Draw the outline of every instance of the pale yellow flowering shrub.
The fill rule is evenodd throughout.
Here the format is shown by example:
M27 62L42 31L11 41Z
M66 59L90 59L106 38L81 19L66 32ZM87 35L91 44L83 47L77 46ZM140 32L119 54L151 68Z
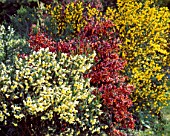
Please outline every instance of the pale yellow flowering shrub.
M43 135L48 133L50 135L69 135L92 134L101 132L101 124L99 121L99 116L103 113L100 109L101 105L99 101L96 96L92 95L91 93L95 88L90 87L90 79L84 79L83 74L92 67L94 56L95 58L95 52L89 56L81 55L71 56L67 56L67 54L63 53L57 55L54 53L49 52L47 47L47 49L41 49L37 52L33 52L31 55L26 57L25 59L21 58L16 58L15 65L14 67L6 66L2 63L0 66L0 122L6 125L12 125L22 127L23 122L30 129L29 131L33 134L39 129L42 131L35 134Z
M20 36L16 34L15 30L10 26L9 25L6 29L4 25L0 25L0 62L2 62L6 64L10 64L10 66L13 62L14 56L15 56L19 54L22 52L23 54L27 52L28 54L29 50L28 48L29 48L28 44L25 39L20 37Z
M109 6L106 12L106 18L113 21L120 33L120 37L122 41L122 45L120 47L122 51L122 57L128 61L126 73L130 76L130 82L134 85L136 89L133 93L132 97L134 104L134 108L137 112L141 110L145 110L149 112L158 113L163 107L163 106L167 104L167 100L170 98L167 92L166 79L167 81L166 72L167 72L165 68L168 64L167 60L170 52L167 52L168 44L167 40L168 40L170 17L170 13L167 7L163 7L159 8L160 7L155 6L152 0L145 0L141 2L136 0L117 0L118 9L111 9Z

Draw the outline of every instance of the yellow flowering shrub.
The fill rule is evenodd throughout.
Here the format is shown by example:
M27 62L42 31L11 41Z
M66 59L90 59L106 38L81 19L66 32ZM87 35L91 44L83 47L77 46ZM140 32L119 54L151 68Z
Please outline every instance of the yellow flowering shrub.
M48 5L46 8L48 15L49 15L45 22L45 30L50 33L51 36L56 38L57 37L64 38L68 36L70 36L77 33L86 25L88 21L92 19L94 16L99 20L102 15L102 13L98 8L90 6L92 5L84 2L79 1L77 2L71 2L65 5L63 5L60 3L56 3L52 5Z
M0 123L7 126L10 125L17 127L22 128L21 134L28 132L32 134L43 135L63 135L76 135L87 134L91 135L97 133L101 133L102 128L107 128L107 126L101 124L99 120L99 116L102 115L100 100L96 99L98 98L90 93L95 89L90 86L90 79L84 79L83 74L92 67L94 56L95 58L95 52L87 56L83 55L69 56L67 54L63 53L56 55L55 53L49 52L48 48L46 49L41 49L37 52L34 52L30 55L25 57L25 59L21 58L16 58L14 67L6 66L2 63L0 67ZM27 129L24 127L27 126Z
M167 81L166 72L167 60L170 52L167 52L168 44L167 40L168 40L170 17L170 13L167 7L163 7L159 8L160 7L155 6L152 0L145 0L141 2L136 0L118 0L117 2L118 8L116 9L107 8L105 17L113 21L120 33L119 35L122 41L122 45L120 47L122 51L122 57L127 59L128 63L126 67L126 71L130 78L130 82L134 85L136 89L133 93L132 97L134 104L134 112L138 112L141 110L145 110L149 112L158 113L164 107L162 106L167 104L167 100L170 98L167 92L166 79Z

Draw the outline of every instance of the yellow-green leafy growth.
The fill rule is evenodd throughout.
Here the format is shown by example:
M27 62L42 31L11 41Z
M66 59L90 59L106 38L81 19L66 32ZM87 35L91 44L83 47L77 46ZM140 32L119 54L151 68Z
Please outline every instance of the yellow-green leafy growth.
M24 38L22 38L18 35L16 33L12 27L10 26L9 25L6 29L4 25L0 25L0 62L2 62L6 64L12 64L15 56L20 54L22 51L23 55L24 53L28 53L29 52L28 45L28 44Z
M69 134L73 135L86 134L100 133L101 125L99 121L99 117L102 113L100 109L101 105L97 97L90 93L95 89L90 86L90 79L84 79L83 74L92 66L95 53L92 54L87 57L84 55L68 56L64 53L57 55L48 51L48 49L41 49L37 52L33 52L30 56L28 56L24 59L20 58L15 60L15 65L13 68L9 66L8 67L1 63L0 70L0 103L1 101L0 110L0 121L6 125L12 124L17 127L18 126L20 127L27 126L29 130L33 134L39 132L36 134L42 135L47 134L51 135L55 134L64 135ZM27 131L23 128L23 131ZM37 131L41 129L41 132Z

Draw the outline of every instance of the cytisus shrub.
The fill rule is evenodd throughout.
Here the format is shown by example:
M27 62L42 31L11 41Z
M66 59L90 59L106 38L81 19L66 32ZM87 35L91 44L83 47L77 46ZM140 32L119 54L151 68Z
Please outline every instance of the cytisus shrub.
M120 31L119 35L122 41L121 49L123 58L127 59L128 62L126 68L126 72L130 78L130 82L135 85L135 90L133 93L132 97L134 104L134 109L133 107L134 112L138 112L142 111L146 113L146 120L148 117L148 113L153 115L159 113L163 106L167 104L167 100L170 98L167 93L166 78L166 74L167 72L165 68L169 63L167 60L170 52L167 52L168 44L167 40L168 40L169 31L170 13L167 7L163 7L159 8L160 7L155 6L152 0L143 0L141 3L136 0L118 0L117 4L119 9L111 9L109 6L106 12L106 18L109 19L115 23L117 28Z
M99 8L95 7L96 6L92 7L92 3L87 4L87 2L84 2L79 1L75 2L71 2L65 5L60 3L56 3L52 5L48 5L46 9L48 13L48 16L45 17L45 23L44 30L56 40L67 38L71 36L73 37L75 35L86 25L88 21L92 19L92 17L96 17L99 20L102 15L102 12L100 12Z
M20 54L20 53L24 54L25 53L29 53L30 51L30 47L29 49L28 44L25 39L22 38L16 34L13 28L9 26L6 29L4 25L0 25L0 62L2 62L6 64L10 64L11 65L13 63L14 59L15 56Z
M37 52L33 52L30 56L26 56L25 59L21 58L16 58L15 63L15 69L13 69L9 66L7 66L2 63L0 66L0 103L1 101L0 110L0 124L5 125L0 129L9 135L11 128L19 133L19 135L24 135L28 134L33 135L80 135L85 134L90 135L97 134L101 134L103 129L107 128L107 125L101 124L99 120L99 116L102 115L100 99L94 95L91 94L94 89L93 87L90 87L90 79L86 78L85 80L82 75L92 66L95 55L95 52L87 56L83 55L67 56L67 54L63 53L57 55L48 51L48 47L47 49L42 49Z

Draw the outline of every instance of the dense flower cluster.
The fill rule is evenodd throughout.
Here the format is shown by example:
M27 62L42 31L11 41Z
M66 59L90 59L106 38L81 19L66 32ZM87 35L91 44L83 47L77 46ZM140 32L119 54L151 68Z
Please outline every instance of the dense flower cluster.
M35 51L37 51L41 49L42 48L46 48L48 47L51 52L55 52L56 50L56 42L54 41L50 38L48 38L47 34L43 33L39 31L35 34L34 35L33 30L29 35L29 39L28 41L30 45L30 48Z
M120 58L118 54L117 54L119 50L118 45L120 42L116 35L116 30L114 30L114 24L109 21L90 21L79 34L79 38L74 38L68 41L61 41L56 44L57 51L63 52L69 54L85 54L87 55L95 50L97 54L95 58L95 62L96 64L92 67L92 71L86 74L85 77L91 78L90 84L98 88L92 93L101 95L103 102L103 109L109 120L113 120L110 124L108 121L110 128L115 127L115 128L119 127L128 128L134 128L134 121L132 115L128 110L132 105L132 101L128 98L134 88L130 85L126 85L126 78L121 73L125 66L126 62Z
M0 83L0 97L1 101L0 112L0 122L2 122L6 125L10 125L11 122L14 126L21 125L21 122L26 121L26 125L32 129L32 134L37 128L42 126L45 122L53 125L48 128L48 131L46 131L46 127L42 127L40 134L41 135L51 131L50 129L55 130L51 134L55 133L66 134L79 135L80 132L86 134L100 133L102 129L107 128L107 125L102 125L99 121L99 116L102 114L100 101L93 95L90 93L96 88L90 87L90 79L83 79L83 74L92 66L93 60L95 56L95 52L91 55L87 56L82 55L70 56L69 57L63 53L59 56L55 54L48 51L48 49L41 49L41 50L32 54L24 59L20 58L15 61L15 65L16 69L14 70L9 67L7 67L3 64L1 64ZM34 125L34 120L38 117L40 118L38 126ZM31 115L32 125L28 124ZM65 128L60 127L64 121L65 123ZM59 132L56 131L59 129Z
M126 71L130 78L130 82L135 86L135 90L133 93L132 97L134 104L134 111L146 110L149 112L154 112L158 113L166 103L170 96L167 93L166 79L166 75L165 66L169 64L167 64L167 59L169 54L166 49L167 49L168 44L167 42L169 31L170 14L169 13L168 8L164 7L160 8L155 6L154 5L153 1L145 1L139 2L136 0L127 1L129 0L118 0L117 5L118 3L118 9L113 10L109 6L106 12L106 18L109 19L115 23L118 30L119 30L120 34L119 34L122 41L122 45L121 48L122 52L122 56L127 59L128 62Z

